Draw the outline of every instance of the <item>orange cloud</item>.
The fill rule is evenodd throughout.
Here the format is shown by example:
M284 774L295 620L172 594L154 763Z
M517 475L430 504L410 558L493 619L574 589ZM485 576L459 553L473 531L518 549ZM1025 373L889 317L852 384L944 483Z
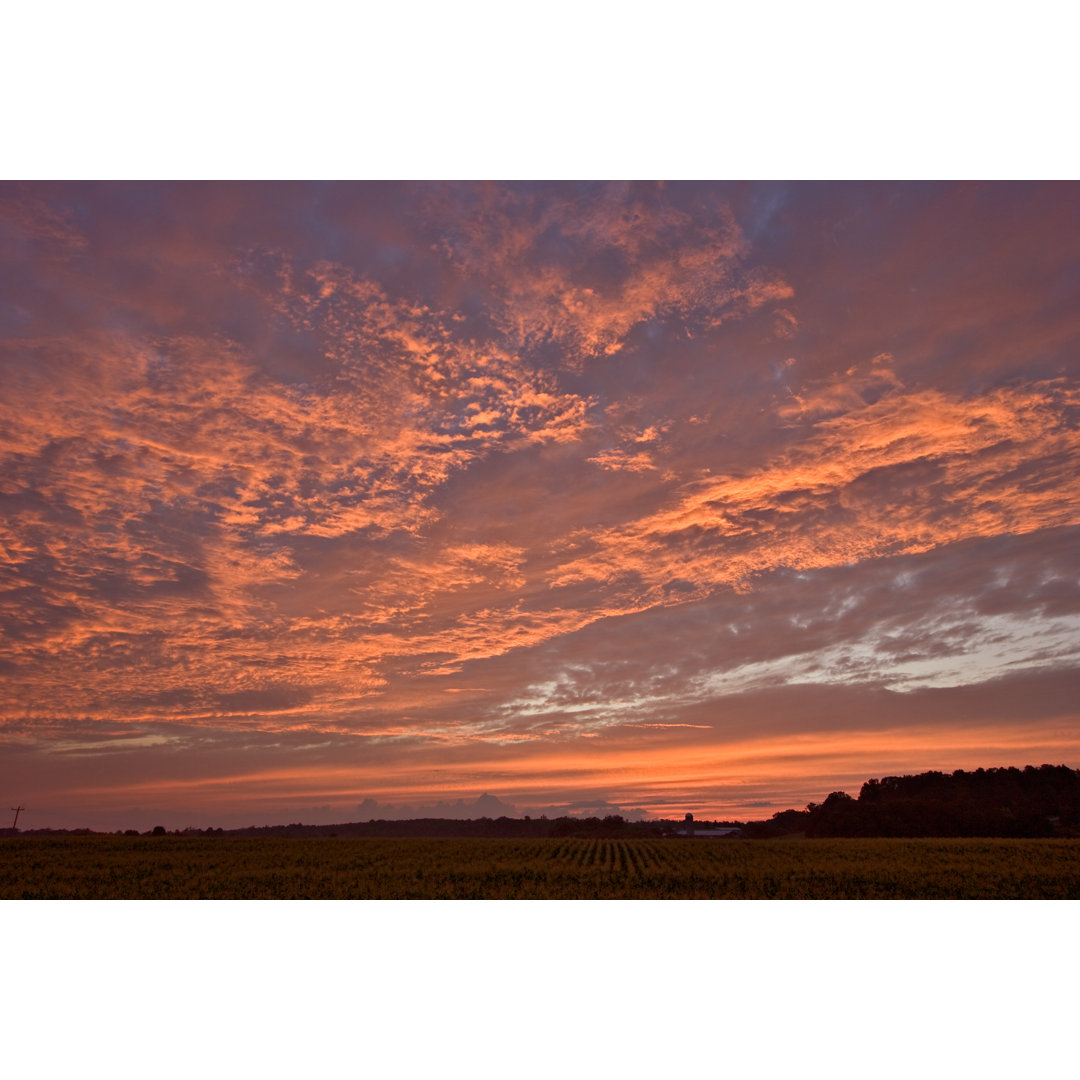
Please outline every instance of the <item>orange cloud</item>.
M632 472L642 472L655 471L657 468L650 453L643 451L632 453L618 449L606 451L586 460L597 465L606 470L624 470Z
M677 602L663 591L673 580L691 583L696 594L727 586L745 590L753 575L780 568L810 570L895 554L919 552L971 537L1016 533L1080 523L1080 435L1066 419L1080 401L1075 390L1058 382L995 391L967 400L932 390L892 394L816 423L809 438L763 468L740 476L714 476L686 485L668 508L591 537L595 550L565 563L552 573L552 585L565 586L580 582L626 582L636 608L645 594L655 603ZM1024 468L1038 464L1040 481L1034 484Z
M707 224L663 202L656 192L633 193L626 185L609 185L597 193L553 197L491 188L479 193L474 204L456 205L452 192L430 199L431 211L444 225L443 246L462 276L487 281L503 306L497 317L502 330L524 350L552 340L563 348L563 364L577 370L589 359L619 352L632 329L650 319L675 314L705 318L710 327L794 294L781 278L759 269L743 274L740 265L748 247L730 211L724 208Z

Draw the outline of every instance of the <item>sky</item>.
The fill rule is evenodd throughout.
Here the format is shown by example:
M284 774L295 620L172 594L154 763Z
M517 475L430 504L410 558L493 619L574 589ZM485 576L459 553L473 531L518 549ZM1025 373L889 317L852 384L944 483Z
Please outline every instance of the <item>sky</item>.
M25 808L19 827L176 828L424 816L621 815L632 817L764 818L876 777L937 769L1080 763L1080 188L1074 183L151 183L0 183L0 801Z

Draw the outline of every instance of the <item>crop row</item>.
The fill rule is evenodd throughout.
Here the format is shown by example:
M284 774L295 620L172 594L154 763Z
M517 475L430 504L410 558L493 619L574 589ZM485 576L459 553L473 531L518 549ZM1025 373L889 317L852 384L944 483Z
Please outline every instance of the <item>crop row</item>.
M698 840L494 839L239 838L79 836L46 838L16 837L0 840L0 898L7 899L704 899L950 899L1080 899L1080 840L821 840L756 842Z

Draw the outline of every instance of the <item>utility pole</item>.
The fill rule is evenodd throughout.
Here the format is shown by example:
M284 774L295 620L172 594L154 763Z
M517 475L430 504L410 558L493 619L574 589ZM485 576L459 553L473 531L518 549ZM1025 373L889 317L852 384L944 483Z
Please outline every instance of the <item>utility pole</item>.
M12 828L14 831L17 827L18 816L20 812L26 809L25 807L21 805L13 808L8 808L15 812L15 817Z

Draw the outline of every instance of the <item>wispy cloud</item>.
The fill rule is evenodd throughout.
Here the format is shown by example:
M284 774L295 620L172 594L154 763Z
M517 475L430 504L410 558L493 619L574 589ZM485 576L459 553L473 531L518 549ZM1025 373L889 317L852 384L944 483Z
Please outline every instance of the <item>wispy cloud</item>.
M632 591L634 609L646 598L655 603L678 602L718 587L748 588L754 575L782 568L810 570L890 555L908 554L975 537L1019 533L1080 523L1080 439L1074 421L1080 398L1073 388L1060 382L1021 386L964 399L931 390L892 393L868 405L851 389L856 406L815 424L808 437L765 466L742 475L711 476L686 485L668 507L626 525L598 532L587 541L595 548L555 570L552 584L562 586L585 580L602 584L623 583ZM828 400L846 400L839 391Z

